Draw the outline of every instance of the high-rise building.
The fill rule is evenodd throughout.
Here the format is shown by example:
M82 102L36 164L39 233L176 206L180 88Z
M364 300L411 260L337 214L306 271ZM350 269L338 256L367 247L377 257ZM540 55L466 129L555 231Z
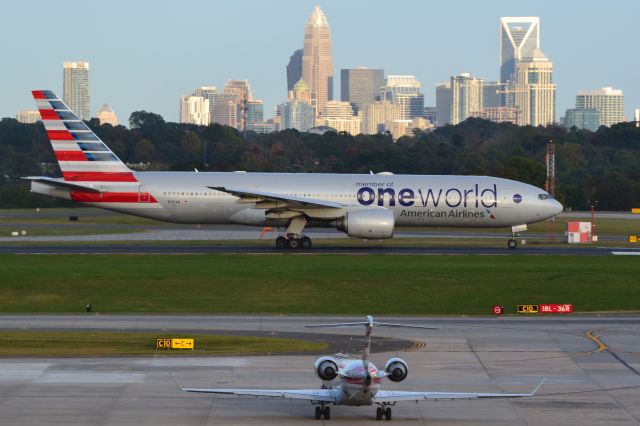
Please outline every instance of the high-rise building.
M499 107L503 105L503 100L506 87L505 83L495 82L483 82L483 108L492 108Z
M252 99L252 95L248 80L227 80L222 92L226 94L236 95L241 100L247 101Z
M457 76L452 76L450 81L451 93L451 103L449 124L455 125L465 120L470 117L480 116L483 108L483 80L475 78L468 73L462 73Z
M386 80L386 84L384 88L383 99L391 102L401 107L402 115L401 119L406 120L410 120L416 117L420 117L424 115L424 96L420 92L420 83L414 76L404 75L389 75Z
M355 115L351 103L339 101L328 101L320 117L320 121L319 125L325 125L333 128L338 132L346 132L353 135L361 134L361 118Z
M106 104L104 104L97 113L96 116L100 122L100 124L109 124L113 126L117 126L118 124L117 116L110 106Z
M436 84L436 119L435 126L440 127L447 125L445 124L450 124L451 108L451 86L450 81L446 83L442 83Z
M192 94L194 96L199 96L205 99L209 100L209 108L210 122L213 122L212 116L213 112L213 108L215 104L216 100L215 96L217 95L217 88L214 86L202 86L195 89Z
M600 112L598 109L590 108L584 108L580 109L576 108L577 109L567 109L565 115L563 124L566 129L570 129L575 126L578 129L586 129L595 132L600 125Z
M180 99L180 123L200 125L209 125L210 121L209 110L209 100L199 96L182 96Z
M296 129L301 132L306 132L315 125L314 110L309 102L301 101L289 101L278 106L278 114L280 118L280 130L289 129Z
M509 122L515 124L517 123L517 118L518 116L516 107L497 106L499 107L484 107L480 116L481 118L498 123L504 123Z
M377 101L375 102L366 104L361 108L362 116L362 121L361 132L364 134L376 134L388 130L388 123L400 119L401 115L401 110L400 106L387 101Z
M300 79L289 93L289 98L288 102L278 105L274 121L279 121L278 129L281 130L292 128L302 132L307 131L315 126L315 112L311 104L311 88L304 80Z
M613 89L612 87L604 87L604 88L596 90L578 92L576 99L576 109L594 108L600 110L600 125L610 126L624 121L624 98L622 90Z
M26 124L32 124L37 122L41 120L40 114L38 110L21 110L16 113L16 120L21 123Z
M500 80L502 83L515 80L517 66L518 62L524 58L532 56L534 49L540 49L540 40L539 17L502 17L500 20Z
M89 62L64 62L63 67L63 100L68 107L78 115L81 120L90 120L90 103L89 80Z
M634 112L634 122L636 123L636 127L640 127L640 108L636 108Z
M309 17L304 29L304 44L302 62L302 79L310 86L312 94L312 105L315 109L316 116L323 111L326 104L329 100L333 100L333 65L331 47L330 28L325 15L322 11L319 6L316 6Z
M247 126L252 126L264 122L264 108L262 100L250 100L246 102L245 118L245 122Z
M551 62L539 49L534 49L530 57L526 57L518 61L515 85L515 105L518 114L517 125L543 126L553 124L555 120L555 104L556 86L553 82L552 76L553 72L553 66Z
M357 112L364 104L374 102L380 99L384 85L384 69L373 69L361 67L350 69L341 69L341 101L350 102L354 107Z
M290 60L286 68L287 72L287 90L292 91L294 86L302 77L302 65L303 49L298 49L291 55Z
M239 110L238 95L233 93L232 94L226 93L219 93L214 95L215 101L213 108L211 108L211 123L215 123L232 127L238 128L240 123L239 116Z
M435 106L426 106L425 109L424 116L431 124L435 126L436 121L437 111Z

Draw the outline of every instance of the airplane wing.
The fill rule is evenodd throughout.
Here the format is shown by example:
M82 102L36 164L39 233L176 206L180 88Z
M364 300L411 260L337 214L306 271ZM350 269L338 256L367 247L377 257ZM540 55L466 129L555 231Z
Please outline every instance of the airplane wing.
M469 399L492 398L512 398L529 397L534 396L547 379L543 379L532 392L528 393L513 394L505 393L469 393L447 392L420 392L398 391L379 391L373 399L373 403L387 403L403 401L412 401L450 399Z
M249 389L218 389L180 388L181 391L188 392L205 393L217 395L231 395L248 398L278 398L296 400L305 400L323 402L336 402L338 390L332 389L289 390Z
M211 186L207 188L231 194L249 202L254 202L269 201L286 203L289 207L310 208L331 208L340 209L346 207L343 205L335 202L310 198L293 196L250 189L227 187L215 187Z

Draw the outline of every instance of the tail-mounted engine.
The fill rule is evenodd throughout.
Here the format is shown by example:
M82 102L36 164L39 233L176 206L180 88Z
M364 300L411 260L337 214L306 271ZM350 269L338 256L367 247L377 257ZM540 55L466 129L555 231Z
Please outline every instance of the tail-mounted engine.
M385 365L385 371L387 376L391 381L396 382L401 382L407 377L408 373L408 369L407 365L405 361L399 358L391 358Z
M338 367L334 360L330 357L322 357L317 359L314 365L316 372L320 379L327 381L333 380L337 377Z

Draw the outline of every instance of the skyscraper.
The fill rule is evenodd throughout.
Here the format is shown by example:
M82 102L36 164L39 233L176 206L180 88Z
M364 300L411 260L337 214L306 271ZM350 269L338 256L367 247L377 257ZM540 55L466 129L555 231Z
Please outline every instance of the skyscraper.
M89 82L89 62L64 62L63 67L63 100L71 110L72 110L83 120L90 120L90 105Z
M380 99L384 85L384 70L360 67L351 69L341 69L341 101L349 102L353 105L357 112L364 104L374 102Z
M595 132L600 125L600 112L598 109L588 108L567 109L565 113L564 126L568 130L575 126L578 129L586 129Z
M292 91L290 91L290 97L288 102L278 105L276 114L280 121L280 130L293 128L304 133L315 125L315 113L311 104L311 89L307 83L301 79L294 86Z
M578 92L576 99L576 109L592 108L600 110L600 125L610 126L624 121L624 98L622 90L613 89L612 87L605 87L599 90L583 91Z
M450 81L446 83L442 83L436 84L436 121L435 126L440 127L447 125L445 124L450 124L451 106L451 86Z
M290 60L287 66L287 90L292 91L294 86L302 77L302 65L303 49L298 49L291 55Z
M202 86L195 89L192 94L194 96L199 96L205 99L209 100L209 116L210 122L213 122L212 116L213 114L213 108L215 105L217 92L217 88L214 86Z
M414 76L404 75L391 75L387 77L383 95L385 100L389 101L401 107L401 120L410 120L424 115L424 96L420 92L420 83Z
M515 80L516 70L518 61L526 57L531 57L534 49L540 49L539 17L501 17L500 22L500 81L504 83L511 80Z
M498 82L486 82L486 80L483 84L483 108L494 108L502 106L502 101L503 95L505 91L505 84Z
M346 132L352 135L356 135L361 133L361 118L355 115L351 103L338 101L328 101L321 115L323 125L334 128L338 132Z
M181 96L180 101L180 122L182 123L200 125L209 125L210 121L209 108L209 100L199 96Z
M304 29L304 44L302 62L302 79L310 86L312 95L312 105L315 109L316 116L323 111L326 104L329 100L333 100L333 66L331 48L330 29L325 15L322 11L319 6L316 6L309 17Z
M118 124L117 116L110 106L106 104L104 104L97 113L96 116L100 122L100 124L109 124L113 126L117 126Z
M374 134L388 130L389 123L400 119L401 113L400 105L395 105L387 101L377 101L377 102L365 104L361 110L363 116L361 130L363 134Z
M553 65L540 49L534 49L530 56L519 60L516 71L515 90L515 105L518 113L517 124L535 126L552 124L555 120L555 104L556 86L552 80Z
M451 91L451 103L449 123L455 125L473 116L480 116L483 108L483 80L475 78L468 73L462 73L457 76L452 76L450 81Z
M32 124L42 120L38 110L19 110L16 115L16 119L19 123L28 124Z

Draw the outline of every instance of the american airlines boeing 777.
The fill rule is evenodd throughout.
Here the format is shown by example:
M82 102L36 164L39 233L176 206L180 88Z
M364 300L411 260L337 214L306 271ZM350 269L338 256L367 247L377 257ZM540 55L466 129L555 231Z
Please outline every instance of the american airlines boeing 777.
M373 174L312 174L221 172L135 172L130 169L50 90L37 90L32 92L61 170L63 177L30 176L23 178L31 181L31 191L123 213L178 223L211 224L237 224L255 226L286 227L286 234L275 239L277 247L311 248L311 239L302 232L309 227L337 228L352 237L368 239L386 239L392 237L396 226L435 226L485 228L512 227L513 234L509 242L509 248L516 248L516 232L529 224L549 219L562 211L562 205L544 190L521 182L488 176L452 176Z

